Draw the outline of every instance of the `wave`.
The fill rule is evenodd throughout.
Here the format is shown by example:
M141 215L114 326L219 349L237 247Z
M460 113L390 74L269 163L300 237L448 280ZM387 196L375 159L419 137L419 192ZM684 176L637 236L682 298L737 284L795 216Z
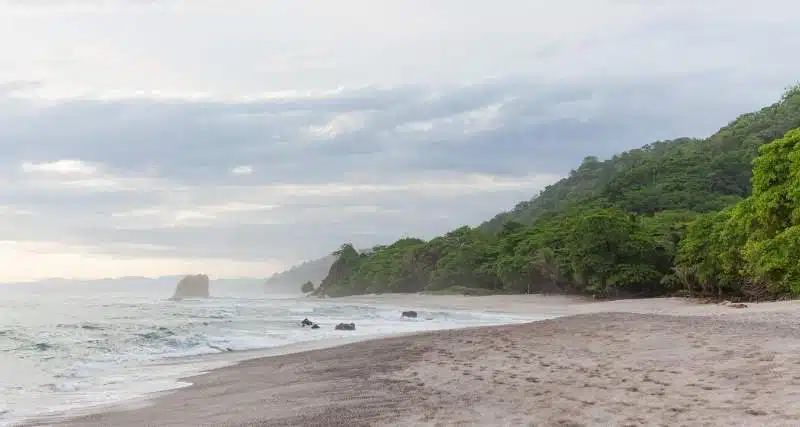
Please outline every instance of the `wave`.
M42 351L47 351L53 349L54 345L49 343L40 342L38 343L37 343L32 346L35 350Z
M108 327L100 324L92 323L88 323L66 324L62 323L55 326L58 328L73 329L100 330L108 329Z
M514 321L504 316L491 314L417 310L420 317L413 319L401 318L399 309L340 304L336 302L299 299L218 298L176 302L148 296L124 301L93 295L92 298L55 298L51 301L30 299L23 310L17 302L0 307L20 322L0 328L0 378L9 378L5 392L0 397L18 415L45 407L60 408L101 403L97 399L129 399L132 394L162 390L174 386L180 376L190 373L187 356L194 356L269 348L298 343L344 337L374 337L400 333ZM316 331L300 327L299 323L305 316L323 326ZM357 331L335 331L334 326L341 322L356 322Z

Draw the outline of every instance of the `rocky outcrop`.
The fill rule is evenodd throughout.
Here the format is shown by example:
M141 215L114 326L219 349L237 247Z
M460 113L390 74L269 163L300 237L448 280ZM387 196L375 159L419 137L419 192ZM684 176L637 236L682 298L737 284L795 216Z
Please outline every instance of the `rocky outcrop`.
M193 298L208 298L210 295L210 281L208 276L204 274L199 274L195 275L190 275L186 276L179 281L173 294L172 299Z
M355 330L355 324L353 323L341 323L335 326L335 330Z
M310 326L312 330L313 329L319 329L320 327L318 324L311 321L307 318L304 318L301 322L302 327Z
M727 300L720 303L720 305L726 306L732 308L745 308L749 307L746 304L742 303L733 303Z

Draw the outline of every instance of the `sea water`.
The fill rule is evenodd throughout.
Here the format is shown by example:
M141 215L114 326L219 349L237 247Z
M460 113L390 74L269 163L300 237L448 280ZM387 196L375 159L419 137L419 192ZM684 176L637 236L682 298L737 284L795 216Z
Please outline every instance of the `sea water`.
M135 282L122 285L61 282L49 285L0 285L0 425L8 425L30 417L81 409L139 398L151 393L181 386L180 378L221 366L225 362L196 356L276 348L299 343L347 338L368 338L420 331L531 321L537 317L524 317L485 312L429 311L415 307L377 307L344 302L335 299L323 300L305 298L298 295L268 295L261 288L222 290L212 288L213 298L169 301L172 287ZM356 331L335 331L334 326L340 322L355 322ZM320 324L320 329L301 328L299 322L306 317ZM420 314L417 319L403 319L399 312L412 308Z

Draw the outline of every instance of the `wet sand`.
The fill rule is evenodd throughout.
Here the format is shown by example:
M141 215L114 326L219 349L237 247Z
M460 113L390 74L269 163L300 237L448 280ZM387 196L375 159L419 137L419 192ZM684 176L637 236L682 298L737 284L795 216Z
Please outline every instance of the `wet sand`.
M540 310L547 304L569 316L527 324L440 331L356 343L325 349L250 360L188 380L194 385L157 398L150 406L77 417L58 424L70 426L198 426L203 425L258 426L528 426L799 426L800 416L800 302L757 304L741 309L669 299L591 303L541 297L459 297L383 296L358 298L380 304L436 307L438 303L452 308L501 311Z

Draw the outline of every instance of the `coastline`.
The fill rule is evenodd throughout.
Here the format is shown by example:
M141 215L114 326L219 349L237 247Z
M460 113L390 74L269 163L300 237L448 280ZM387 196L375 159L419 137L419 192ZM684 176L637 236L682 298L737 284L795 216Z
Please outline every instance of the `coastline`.
M592 302L557 296L499 296L477 297L409 295L343 297L342 302L386 306L565 316L531 323L427 332L303 350L281 355L239 355L247 360L186 379L193 385L158 395L144 405L96 409L94 414L74 413L66 418L41 420L23 425L144 425L174 426L222 423L228 425L431 425L595 425L599 424L790 425L800 419L800 408L793 408L800 397L800 301L753 304L740 309L673 298Z

